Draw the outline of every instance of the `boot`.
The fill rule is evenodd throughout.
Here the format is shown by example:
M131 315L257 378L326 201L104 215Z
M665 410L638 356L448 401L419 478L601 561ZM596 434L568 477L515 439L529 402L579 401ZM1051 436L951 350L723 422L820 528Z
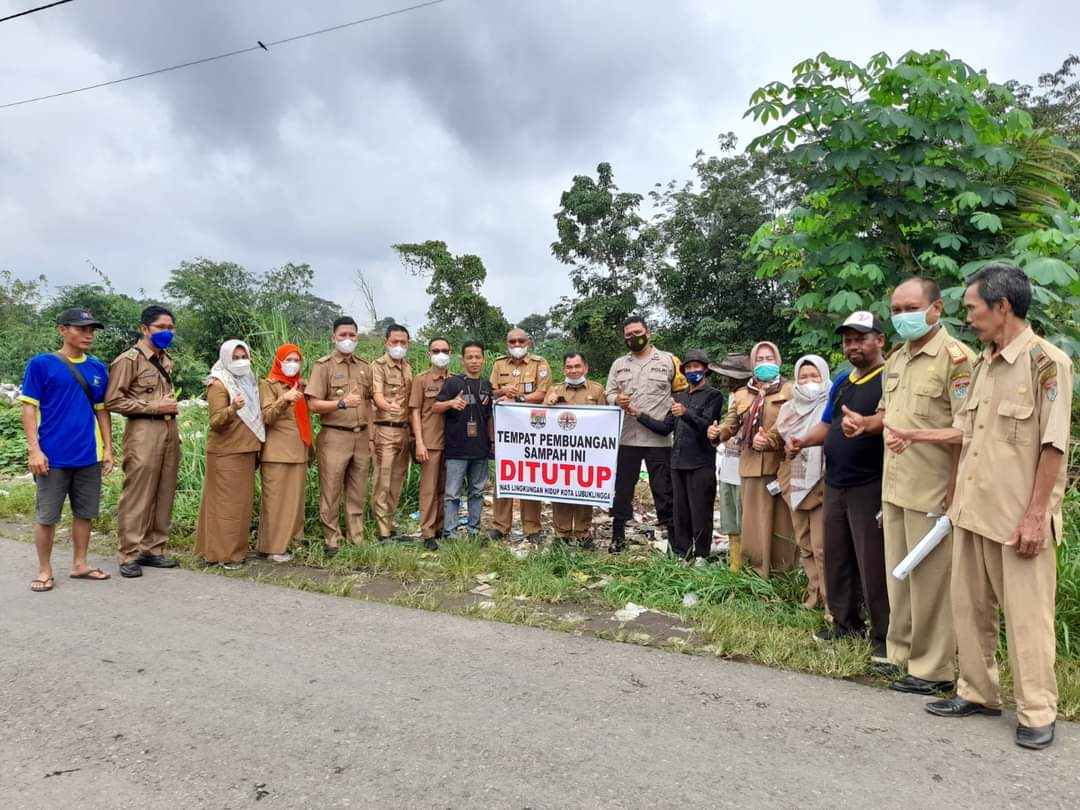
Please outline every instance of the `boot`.
M742 567L742 557L741 536L737 534L729 534L729 566L731 571L736 572L740 571Z
M614 521L612 525L612 537L609 549L610 553L619 553L625 549L625 521Z

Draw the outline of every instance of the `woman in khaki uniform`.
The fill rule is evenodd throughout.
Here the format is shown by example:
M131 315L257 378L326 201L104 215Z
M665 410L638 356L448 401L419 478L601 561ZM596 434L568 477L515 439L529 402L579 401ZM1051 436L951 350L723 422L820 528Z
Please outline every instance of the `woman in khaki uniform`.
M218 360L207 379L207 398L210 426L207 439L205 476L197 530L195 552L210 564L220 563L227 567L234 567L243 562L247 555L254 491L256 465L265 434L256 379L250 370L250 350L244 341L228 340L221 346Z
M755 344L750 354L755 373L745 387L736 392L723 422L709 427L709 438L715 445L738 435L741 446L739 472L741 477L742 555L761 576L767 578L772 570L785 571L793 567L796 555L790 511L774 482L783 457L783 443L774 426L780 409L791 397L791 385L779 375L780 353L775 344L765 341ZM769 489L771 484L776 491L775 496Z
M800 561L808 580L807 594L802 605L809 609L824 607L829 620L825 596L824 561L824 455L821 447L808 447L801 450L792 458L785 458L778 471L778 481L790 509ZM791 399L781 407L775 426L783 440L804 437L807 432L819 424L828 400L831 379L828 364L819 355L802 356L795 364Z
M267 378L258 382L263 420L266 426L266 438L260 461L262 492L257 545L257 552L274 562L283 563L292 559L288 551L290 542L303 540L305 497L308 465L312 443L312 428L301 376L302 357L299 347L293 344L284 344L277 349L271 370Z

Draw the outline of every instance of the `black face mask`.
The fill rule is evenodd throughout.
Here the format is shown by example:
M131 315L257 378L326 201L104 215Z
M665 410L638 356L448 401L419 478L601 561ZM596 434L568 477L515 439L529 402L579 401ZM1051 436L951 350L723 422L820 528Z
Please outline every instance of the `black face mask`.
M625 343L631 352L639 352L643 350L648 343L649 339L647 335L636 335L625 338Z

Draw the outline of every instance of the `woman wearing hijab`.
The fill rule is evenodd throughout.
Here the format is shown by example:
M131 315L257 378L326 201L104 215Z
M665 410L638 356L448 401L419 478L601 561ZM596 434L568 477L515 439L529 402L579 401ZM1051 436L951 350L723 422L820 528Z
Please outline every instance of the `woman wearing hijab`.
M266 379L258 382L263 420L266 426L266 437L260 461L262 492L257 545L257 552L275 562L287 562L292 558L288 551L290 542L303 540L305 496L308 464L312 442L312 428L301 375L302 356L299 347L293 344L284 344L277 349L271 370Z
M205 476L197 532L196 553L208 563L219 563L231 568L243 562L248 551L256 465L265 434L256 379L251 371L250 348L241 340L227 340L220 348L219 357L206 380L210 427L207 439Z
M785 458L778 471L778 480L790 508L800 562L808 579L807 595L803 604L808 608L826 607L824 569L824 517L823 510L824 488L824 457L821 447L806 447L791 458ZM801 357L795 364L791 399L782 406L775 427L785 442L790 438L801 438L820 422L828 400L831 379L828 364L818 355L811 354Z
M743 558L763 577L768 578L772 570L784 571L793 567L796 555L790 511L785 500L772 492L779 492L775 480L783 455L783 442L774 426L781 407L791 398L791 385L779 375L781 359L778 347L771 342L763 341L754 345L750 354L754 374L745 387L736 392L722 423L715 423L709 428L708 437L715 444L739 436L740 452L742 543Z

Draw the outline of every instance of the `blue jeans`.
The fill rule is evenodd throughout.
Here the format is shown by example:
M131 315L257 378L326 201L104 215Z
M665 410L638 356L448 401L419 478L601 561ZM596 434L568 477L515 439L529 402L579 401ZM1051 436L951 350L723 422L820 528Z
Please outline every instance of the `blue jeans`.
M488 477L488 459L445 459L446 475L445 487L444 534L449 534L457 527L462 489L465 479L468 479L467 505L468 511L468 529L472 532L478 531L483 503L483 493Z

